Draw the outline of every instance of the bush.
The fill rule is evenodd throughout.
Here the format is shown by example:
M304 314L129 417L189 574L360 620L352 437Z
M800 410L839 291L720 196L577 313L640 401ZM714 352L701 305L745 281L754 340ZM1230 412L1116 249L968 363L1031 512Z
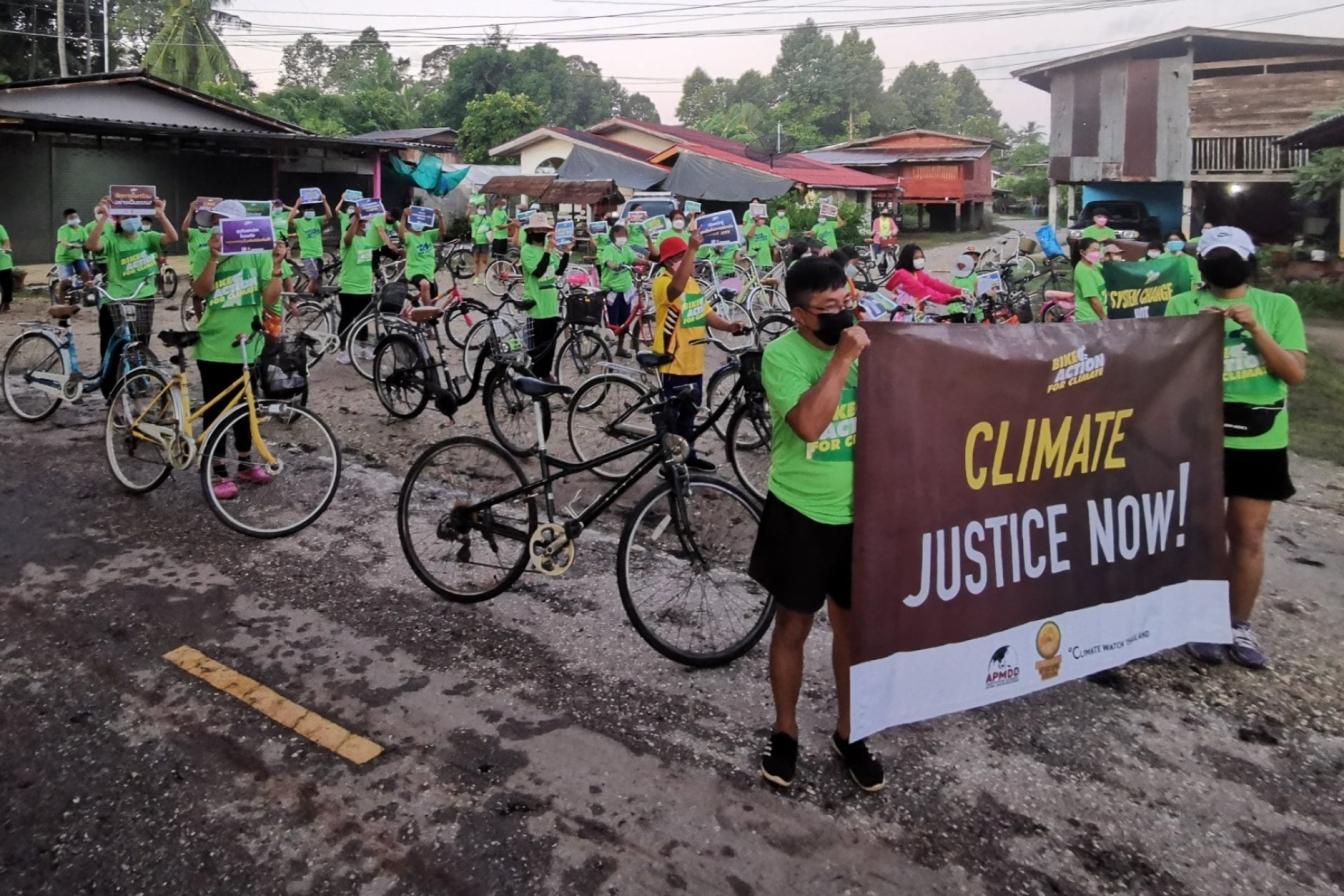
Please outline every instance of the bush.
M1282 280L1269 279L1261 281L1263 288L1288 294L1295 300L1304 316L1331 317L1344 319L1344 282L1332 280L1286 282Z

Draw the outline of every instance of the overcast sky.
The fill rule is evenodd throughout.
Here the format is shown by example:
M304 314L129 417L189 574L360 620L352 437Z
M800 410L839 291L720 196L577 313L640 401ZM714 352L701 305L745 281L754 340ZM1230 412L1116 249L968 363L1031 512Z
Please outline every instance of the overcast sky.
M415 73L424 54L445 43L478 43L495 22L520 45L545 40L567 55L577 53L599 64L605 74L652 98L665 122L674 120L682 80L697 64L714 76L736 77L751 67L768 73L777 55L780 31L810 16L836 37L851 25L875 41L888 83L906 62L937 60L949 70L963 60L979 75L985 90L1011 125L1019 127L1030 119L1048 125L1048 95L1011 79L1011 69L1188 25L1344 37L1344 3L1325 0L1024 0L835 0L812 7L790 0L583 0L492 0L488 3L373 4L360 0L237 0L227 10L255 24L250 30L226 29L225 38L240 65L251 72L262 89L272 89L279 72L281 48L307 29L331 44L346 43L365 26L374 25L400 56L410 57ZM405 12L373 12L375 5Z

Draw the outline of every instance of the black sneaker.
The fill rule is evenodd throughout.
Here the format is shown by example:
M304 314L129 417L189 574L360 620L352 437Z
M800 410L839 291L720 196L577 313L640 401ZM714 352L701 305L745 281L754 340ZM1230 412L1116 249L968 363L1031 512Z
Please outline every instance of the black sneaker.
M878 761L867 748L865 740L849 742L840 737L838 733L832 733L831 744L834 751L841 759L854 782L865 791L872 793L882 790L885 785L883 769Z
M762 777L770 783L782 788L791 787L796 771L798 748L798 741L786 733L776 731L771 734L768 752L762 754L760 768Z
M686 460L685 464L688 469L693 471L709 473L713 473L717 471L717 464L698 456L692 456Z

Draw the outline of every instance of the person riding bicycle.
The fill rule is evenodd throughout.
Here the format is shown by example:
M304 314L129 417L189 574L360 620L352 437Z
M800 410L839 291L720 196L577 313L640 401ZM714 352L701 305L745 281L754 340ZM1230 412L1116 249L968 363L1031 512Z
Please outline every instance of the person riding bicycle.
M265 312L279 314L284 261L289 251L284 239L277 239L272 250L221 256L221 234L215 230L207 243L207 263L193 282L193 292L202 298L204 309L198 329L199 339L193 351L201 381L203 404L230 390L243 374L242 351L250 364L255 362L266 342L258 326ZM216 466L212 491L219 500L235 500L239 495L239 482L263 487L273 480L264 466L251 464L252 433L247 420L242 420L232 429L238 469L231 479L226 468ZM229 200L220 203L210 210L215 226L223 219L249 216L240 202ZM202 413L203 424L207 429L224 409L223 401ZM246 335L245 349L235 343L240 335Z
M137 216L110 216L111 199L105 195L99 205L99 215L88 239L88 246L93 250L104 249L108 263L106 294L113 300L153 296L154 281L158 271L157 257L162 253L162 247L176 242L178 233L166 216L164 199L155 198L156 219L164 229L162 233L141 231L141 218ZM100 355L104 356L115 329L115 323L106 302L100 302L99 317ZM140 331L136 335L143 340L148 339L153 328L153 299L136 302ZM112 229L107 227L111 219Z
M339 285L339 297L340 311L338 327L338 336L343 346L349 328L369 304L374 291L373 261L375 250L386 245L386 237L382 231L367 224L357 211L350 215L341 239L341 267ZM336 357L339 364L351 364L350 353L343 348ZM372 348L362 344L351 346L372 361Z
M507 209L507 197L500 196L495 199L495 204L489 219L491 230L491 255L496 258L503 258L508 255L510 239L512 232L511 223Z
M884 250L895 249L898 244L899 231L900 229L890 206L884 206L877 217L872 221L871 240L874 260L878 262L879 270L884 270Z
M600 250L597 259L600 270L600 286L606 292L607 318L609 325L622 327L617 336L617 356L628 357L632 354L624 345L626 335L630 335L631 348L638 348L638 327L624 327L635 303L636 296L631 269L639 258L628 244L628 232L626 226L618 224L612 228L611 241Z
M399 236L406 255L404 278L417 295L419 305L427 305L439 295L436 279L437 254L435 244L446 239L447 231L447 222L443 214L434 210L435 224L427 226L421 221L410 222L410 207L402 211L398 227Z
M557 284L557 279L563 275L568 265L570 254L568 250L560 252L554 239L554 230L549 213L535 212L528 219L524 229L524 242L520 251L520 265L523 275L525 297L534 303L527 311L530 321L529 352L533 377L554 382L553 374L555 345L561 322Z
M58 267L57 304L64 304L64 295L67 284L78 274L86 288L91 285L93 279L91 269L85 257L85 250L87 235L77 210L73 208L67 208L62 213L64 222L58 229L56 238L55 263Z
M670 237L661 244L660 269L653 281L652 292L655 314L652 350L656 353L670 355L672 359L659 368L664 395L671 401L688 385L694 400L681 405L677 420L671 431L685 438L690 446L690 454L685 464L692 470L712 472L717 468L715 464L698 456L694 445L696 413L703 402L703 383L706 327L739 335L746 327L740 322L728 322L711 309L694 277L695 255L703 242L703 236L692 227L689 243L678 235Z
M320 203L302 203L301 198L297 200L289 215L289 225L298 237L300 265L307 279L307 292L313 295L319 294L322 274L323 232L333 216L327 197L322 193Z
M957 287L933 277L925 271L925 260L923 250L917 244L907 244L901 248L895 269L884 285L891 292L902 292L915 299L920 307L926 302L942 305L947 305L965 298L963 291Z
M472 284L481 285L484 272L489 263L490 257L490 219L483 204L474 207L473 211L469 219L469 226L472 240L473 262L473 271Z

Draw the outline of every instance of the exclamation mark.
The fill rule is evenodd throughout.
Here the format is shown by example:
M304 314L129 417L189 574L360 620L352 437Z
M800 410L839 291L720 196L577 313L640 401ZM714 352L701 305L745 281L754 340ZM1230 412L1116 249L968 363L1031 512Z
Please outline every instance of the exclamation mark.
M1185 524L1189 473L1190 463L1186 462L1179 465L1179 494L1178 517L1178 528L1183 530ZM1174 542L1178 548L1184 546L1185 542L1184 531L1179 531Z

